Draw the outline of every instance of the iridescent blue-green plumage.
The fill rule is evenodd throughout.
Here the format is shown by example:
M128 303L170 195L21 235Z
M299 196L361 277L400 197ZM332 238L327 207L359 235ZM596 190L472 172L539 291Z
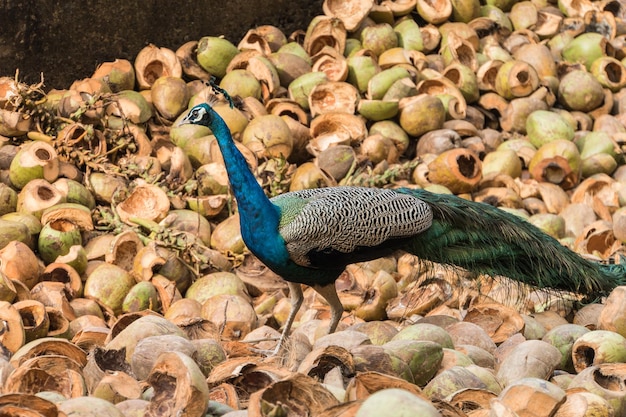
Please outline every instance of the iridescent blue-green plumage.
M386 190L356 187L338 187L294 192L268 199L237 148L223 119L206 103L194 107L182 122L205 125L211 129L221 149L240 216L242 236L249 250L276 273L288 281L292 299L292 309L281 339L280 347L302 302L301 283L311 286L328 300L332 313L330 332L334 331L343 310L333 284L347 264L377 258L401 249L426 260L464 268L472 272L506 277L534 286L571 291L593 296L606 294L616 286L626 283L626 264L604 265L583 259L526 221L489 205L469 201L450 195L440 195L417 189Z
M421 258L444 264L459 266L473 272L496 276L505 276L514 280L542 288L551 288L575 292L591 296L605 295L617 286L626 284L626 267L624 263L609 265L602 264L585 259L563 246L557 241L526 221L490 205L473 202L450 195L429 193L423 190L401 189L397 191L411 194L428 204L433 210L433 225L403 249Z

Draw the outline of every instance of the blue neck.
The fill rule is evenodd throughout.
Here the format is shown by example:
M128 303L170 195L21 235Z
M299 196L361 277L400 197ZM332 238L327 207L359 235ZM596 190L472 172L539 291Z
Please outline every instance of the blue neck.
M244 157L235 145L230 132L223 119L215 112L211 129L216 138L224 159L226 168L233 193L237 201L241 227L242 236L248 248L261 260L266 264L277 265L285 263L289 256L284 245L284 241L278 232L280 210L268 199L263 190L250 170Z

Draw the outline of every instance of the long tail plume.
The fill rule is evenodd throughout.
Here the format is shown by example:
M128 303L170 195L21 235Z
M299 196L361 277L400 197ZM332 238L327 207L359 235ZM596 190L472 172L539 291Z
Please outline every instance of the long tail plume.
M434 218L432 227L418 236L408 250L420 258L444 264L460 266L470 271L495 276L504 276L520 282L542 288L549 288L575 292L591 297L607 294L616 286L626 284L626 263L607 265L585 259L562 245L557 241L526 221L490 205L468 201L451 195L434 194L424 190L402 189L398 191L413 195L429 204L433 210Z

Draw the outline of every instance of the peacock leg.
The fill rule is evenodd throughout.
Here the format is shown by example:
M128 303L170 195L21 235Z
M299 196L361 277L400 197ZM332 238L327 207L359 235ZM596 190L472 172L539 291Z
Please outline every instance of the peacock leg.
M290 293L291 307L289 315L282 334L278 344L275 349L274 354L278 354L281 350L282 346L288 335L296 315L300 308L304 299L301 284L297 283L287 282Z
M331 310L331 319L328 333L330 334L335 331L340 320L342 316L344 309L342 304L339 299L335 286L334 282L324 286L315 285L311 287L326 300L330 306Z

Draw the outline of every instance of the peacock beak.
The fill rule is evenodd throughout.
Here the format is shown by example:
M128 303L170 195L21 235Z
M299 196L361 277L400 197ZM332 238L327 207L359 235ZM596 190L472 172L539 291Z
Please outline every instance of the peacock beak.
M178 124L179 126L187 124L190 124L191 122L189 118L189 114L187 114Z

